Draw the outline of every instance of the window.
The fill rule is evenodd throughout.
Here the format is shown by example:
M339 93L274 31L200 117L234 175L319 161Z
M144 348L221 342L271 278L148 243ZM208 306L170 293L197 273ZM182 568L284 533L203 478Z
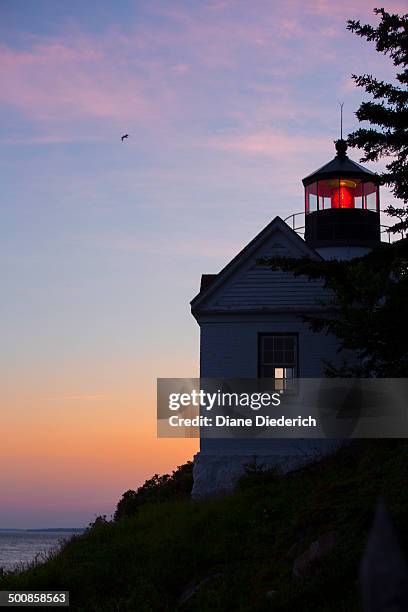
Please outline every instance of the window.
M262 334L259 338L260 345L259 358L259 376L262 378L275 378L275 388L281 390L291 388L297 375L297 363L298 359L297 354L297 334Z
M318 201L317 182L307 186L305 190L306 202L306 212L309 213L317 211L318 207Z

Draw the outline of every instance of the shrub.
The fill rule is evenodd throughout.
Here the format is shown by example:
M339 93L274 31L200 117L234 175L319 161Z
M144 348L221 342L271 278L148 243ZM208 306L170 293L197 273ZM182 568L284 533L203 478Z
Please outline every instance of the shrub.
M255 486L263 486L274 482L280 477L279 471L275 468L266 469L264 464L258 462L257 458L255 455L252 460L244 465L244 473L238 481L238 489L244 489L251 488Z
M124 517L134 516L138 511L139 507L147 503L158 503L176 500L180 500L190 496L193 483L192 469L194 464L190 461L185 464L179 466L173 471L172 475L167 474L161 475L156 474L136 490L138 491L130 490L126 491L118 503L114 516L114 520L116 521Z

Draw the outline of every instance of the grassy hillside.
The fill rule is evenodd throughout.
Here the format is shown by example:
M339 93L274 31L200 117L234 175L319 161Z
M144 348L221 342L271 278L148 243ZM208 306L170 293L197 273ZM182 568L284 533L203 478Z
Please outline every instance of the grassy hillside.
M140 509L137 516L110 523L97 525L84 535L72 538L60 553L45 563L18 575L0 577L0 589L65 589L71 592L72 610L102 610L212 610L337 611L360 610L357 581L358 567L378 496L384 497L405 552L408 548L408 493L407 482L408 444L395 441L369 441L356 443L332 457L284 477L257 475L244 478L240 488L230 497L198 503L188 501L147 504ZM292 577L293 560L321 535L334 530L337 535L337 545L302 579Z

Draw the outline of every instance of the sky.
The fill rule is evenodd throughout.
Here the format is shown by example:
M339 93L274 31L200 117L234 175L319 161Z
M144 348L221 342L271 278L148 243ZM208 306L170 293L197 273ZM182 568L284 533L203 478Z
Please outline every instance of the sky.
M124 490L137 487L153 474L167 472L191 458L197 450L197 440L157 440L155 417L155 378L198 376L199 329L189 310L189 302L198 291L201 273L216 273L277 214L283 217L303 209L302 178L334 157L333 140L339 137L339 102L344 102L344 128L346 135L358 125L354 114L365 95L351 80L351 73L372 73L384 79L392 75L391 63L368 43L345 30L348 17L376 24L372 1L230 0L106 0L58 2L51 0L0 0L0 158L1 162L0 237L2 296L0 303L0 371L2 440L0 447L0 527L83 526L100 514L110 515ZM404 2L385 3L386 10L404 12Z

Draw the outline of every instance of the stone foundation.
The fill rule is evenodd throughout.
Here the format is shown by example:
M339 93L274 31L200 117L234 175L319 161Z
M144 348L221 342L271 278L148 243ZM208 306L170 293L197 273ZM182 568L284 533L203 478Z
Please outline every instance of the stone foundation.
M236 454L232 455L210 454L199 452L194 456L192 498L196 500L233 492L239 478L245 471L245 465L254 461L254 455L258 464L263 465L265 469L277 468L282 473L290 472L336 451L345 442L337 440L319 440L314 447L309 440L305 448L299 447L298 452L289 455L267 454L256 455L252 454Z

